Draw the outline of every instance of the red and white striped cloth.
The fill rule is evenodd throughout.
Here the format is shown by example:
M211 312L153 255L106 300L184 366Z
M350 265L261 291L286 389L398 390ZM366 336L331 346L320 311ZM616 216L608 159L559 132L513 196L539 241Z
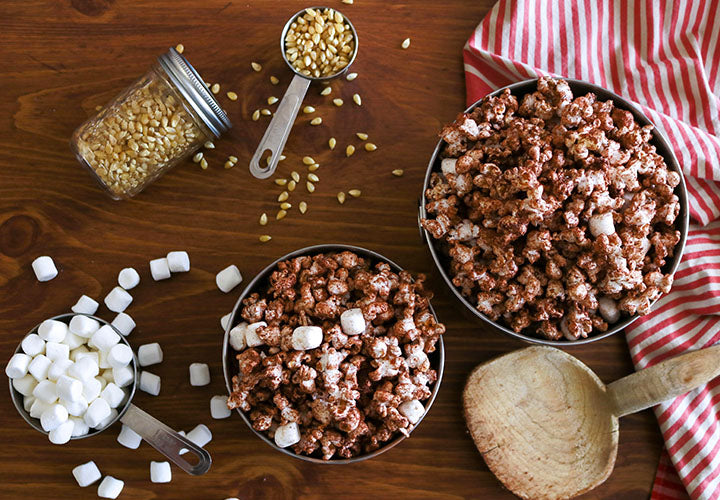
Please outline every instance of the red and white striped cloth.
M463 51L466 75L468 105L495 89L517 81L549 74L590 81L635 101L669 140L681 164L689 190L691 223L686 250L671 293L659 300L650 314L637 321L626 331L633 362L638 370L687 350L706 347L720 340L720 220L720 143L720 0L500 0L474 31ZM720 380L716 380L699 389L655 408L669 455L661 457L651 499L720 499Z

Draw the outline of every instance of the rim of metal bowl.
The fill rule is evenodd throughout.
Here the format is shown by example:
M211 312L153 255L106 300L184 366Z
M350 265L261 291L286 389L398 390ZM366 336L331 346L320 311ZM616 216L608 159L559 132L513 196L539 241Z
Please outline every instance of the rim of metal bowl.
M96 435L112 426L124 415L131 403L136 391L138 379L137 374L137 359L133 350L133 357L132 362L134 377L125 402L115 418L105 426L97 429L93 429L84 435L71 437L71 440L82 439ZM11 397L14 405L18 412L29 425L44 435L50 434L42 428L39 418L35 418L30 416L29 412L25 411L23 403L24 396L17 391L13 386L12 379L9 379L9 385ZM66 313L42 320L56 320L68 323L71 318L75 316L85 316L97 320L102 326L107 325L111 326L120 337L121 341L132 348L126 338L109 322L93 315L74 313ZM42 322L40 322L23 337L23 341L30 334L36 333ZM15 353L22 352L21 342L16 349Z
M420 219L427 217L425 193L432 173L439 170L439 155L443 142L441 138L437 144L429 162L424 180L418 215L418 223L422 238L428 247L435 265L445 283L457 298L474 316L491 325L506 334L527 342L558 347L581 345L597 341L610 336L622 330L639 318L638 314L632 315L613 325L605 332L574 341L564 340L555 341L518 333L504 325L492 320L479 311L463 296L455 285L445 267L447 259L441 250L441 241L433 238L420 224ZM574 95L583 95L588 92L594 92L600 100L612 100L617 107L631 112L637 122L643 126L653 125L651 142L656 148L657 153L661 155L670 169L676 171L680 176L680 183L674 190L679 199L681 208L675 225L682 235L675 249L674 257L668 269L669 274L674 274L680 264L685 247L689 223L688 195L684 176L673 151L665 137L636 105L613 92L589 82L575 79L563 78L570 85ZM508 89L519 99L527 93L536 90L538 79L529 79L497 89L486 96L495 96ZM471 112L482 102L481 98L466 109L465 113Z
M229 332L235 324L235 318L242 306L242 301L246 296L255 291L256 287L264 282L275 269L278 263L290 259L303 255L314 255L320 253L349 250L374 261L380 261L388 263L395 272L403 270L399 265L379 253L357 246L341 244L320 244L306 247L289 253L277 259L267 266L254 277L243 290L234 307L223 338L222 358L225 381L228 394L232 393L231 379L235 372L230 373L229 357L234 351L229 346ZM389 450L397 445L408 436L400 435L377 450L372 452L347 459L332 459L328 460L294 453L291 449L278 447L266 434L255 430L243 410L237 409L244 422L253 433L274 449L295 458L314 463L335 465L354 463L375 457ZM425 412L418 422L410 429L410 434L415 431L430 410L437 396L443 378L445 359L444 343L441 335L437 347L430 356L431 360L435 358L434 368L436 368L438 377L433 386L430 398L424 402ZM437 316L431 304L429 309L437 321Z

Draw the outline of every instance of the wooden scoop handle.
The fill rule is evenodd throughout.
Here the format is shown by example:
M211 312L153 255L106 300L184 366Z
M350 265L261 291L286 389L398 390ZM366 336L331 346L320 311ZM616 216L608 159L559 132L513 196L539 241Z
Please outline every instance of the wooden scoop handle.
M690 352L667 360L618 380L608 385L607 390L614 407L614 414L619 417L637 412L688 392L711 380L720 374L720 344L711 347Z

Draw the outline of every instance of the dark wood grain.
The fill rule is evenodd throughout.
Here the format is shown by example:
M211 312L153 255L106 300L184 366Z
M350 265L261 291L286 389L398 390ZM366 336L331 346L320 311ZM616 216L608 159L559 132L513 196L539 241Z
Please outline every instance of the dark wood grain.
M344 97L346 105L337 109L312 86L307 101L318 108L324 125L311 128L301 116L287 145L281 174L303 170L299 159L308 153L321 163L319 188L311 197L301 187L291 201L308 200L309 212L303 217L294 209L285 220L267 226L273 242L259 244L259 213L275 214L278 189L272 182L253 179L245 168L269 120L251 122L248 116L272 94L279 97L292 76L279 55L278 36L287 16L308 4L296 1L165 0L150 2L100 0L24 1L0 1L0 358L7 359L23 335L40 320L68 310L82 292L99 299L111 289L122 266L138 267L143 278L129 312L139 325L129 339L135 345L157 340L164 347L165 361L151 370L164 380L160 397L138 393L135 403L175 428L188 430L198 423L208 423L215 437L208 446L215 463L206 477L189 477L174 467L172 484L154 485L149 482L149 462L161 456L146 444L134 452L116 444L117 429L57 448L20 420L7 396L0 399L0 498L95 498L96 488L78 489L70 473L73 466L93 458L103 472L126 481L121 499L166 499L379 498L455 499L511 497L490 474L468 436L461 415L461 388L474 365L521 345L467 318L433 271L432 262L417 233L416 210L425 168L436 141L436 132L465 105L461 48L493 1L397 2L358 0L351 7L332 1L350 17L359 32L360 52L353 69L361 75L353 82L334 82L332 94ZM222 295L214 285L214 273L232 262L239 266L247 279L277 257L300 247L321 242L345 242L377 250L409 269L430 274L436 310L448 328L446 377L432 412L408 441L374 460L341 467L310 465L271 450L251 434L238 417L212 422L209 416L209 397L222 393L220 316L231 309L239 291ZM69 153L68 140L72 132L91 112L148 69L155 57L181 41L188 57L205 78L241 95L237 102L222 100L235 126L208 156L211 167L205 172L190 163L181 165L132 201L115 202L106 197ZM622 419L618 462L612 478L585 498L647 498L662 444L653 415L648 411ZM620 336L570 350L608 382L632 372L624 337ZM147 261L180 248L190 252L193 271L156 284L150 280ZM36 282L29 263L42 253L54 256L61 274L49 283ZM367 132L380 149L345 158L343 150L357 131ZM189 387L188 364L198 361L210 363L213 380L209 387ZM339 206L334 195L350 188L362 188L363 196ZM229 153L240 158L237 168L225 171L221 166ZM325 144L331 135L338 139L338 148L330 153ZM350 104L355 91L363 95L362 109ZM253 59L265 65L261 74L250 70ZM399 50L401 40L412 37L410 50ZM389 175L395 167L406 170L402 179ZM283 80L278 87L268 83L271 73Z

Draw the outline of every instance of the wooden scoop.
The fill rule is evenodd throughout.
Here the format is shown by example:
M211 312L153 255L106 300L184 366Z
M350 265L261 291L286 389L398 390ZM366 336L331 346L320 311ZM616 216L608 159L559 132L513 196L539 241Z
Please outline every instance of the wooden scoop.
M509 353L475 368L469 377L463 395L466 422L477 447L490 469L511 492L524 499L566 499L585 493L605 481L614 467L618 444L618 418L645 409L689 391L711 380L720 373L720 345L672 358L606 385L582 362L558 349L542 346L530 347Z

